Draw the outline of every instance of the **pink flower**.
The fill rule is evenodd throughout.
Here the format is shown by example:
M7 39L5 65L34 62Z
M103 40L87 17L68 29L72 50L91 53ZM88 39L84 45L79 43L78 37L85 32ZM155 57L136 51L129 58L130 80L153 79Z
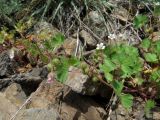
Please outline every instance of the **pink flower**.
M53 82L53 79L52 78L48 78L47 80L47 84L48 82L49 84Z
M54 82L54 78L53 80L54 77L52 73L49 73L48 76L47 82L45 83L49 83L49 84L53 82Z

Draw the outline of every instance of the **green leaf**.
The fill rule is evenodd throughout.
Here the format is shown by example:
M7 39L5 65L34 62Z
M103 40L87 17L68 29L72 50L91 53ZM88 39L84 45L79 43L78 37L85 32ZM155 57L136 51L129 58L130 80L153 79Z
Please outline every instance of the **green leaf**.
M140 46L145 49L148 49L149 48L151 44L151 40L147 38L142 41Z
M80 63L79 59L75 57L72 57L67 60L68 64L68 65L72 66L76 66L80 64Z
M4 36L0 34L0 44L3 44L4 40Z
M121 104L127 109L131 108L133 104L133 96L129 94L121 94L120 97Z
M36 45L37 44L32 43L29 43L29 46L26 47L30 48L27 50L32 54L30 55L37 56L39 53L38 49Z
M154 63L158 61L157 56L156 54L152 53L148 53L144 54L144 56L147 62L153 62Z
M154 53L157 53L155 54L160 55L160 40L156 41L152 47L153 47L154 51Z
M100 64L100 66L99 66L102 72L103 71L105 73L111 72L112 71L116 69L116 66L110 59L106 58L105 57L104 64Z
M146 116L149 116L150 112L150 110L154 108L155 106L155 102L152 100L148 100L145 104L145 109L144 107Z
M56 70L57 80L61 82L62 83L64 83L66 79L67 79L69 66L65 64L60 64L62 65L59 65L55 68L58 68Z
M117 54L113 54L115 55L112 55L111 59L113 63L117 65L117 66L121 65L124 58L124 56Z
M132 68L133 73L140 73L138 72L142 71L143 63L140 61L139 56L137 60L133 65Z
M154 15L156 16L160 16L160 5L156 5L158 6L155 6L154 11Z
M51 50L53 50L52 45L51 45L49 40L45 40L44 43L45 48L50 51Z
M130 77L133 73L134 74L132 70L129 66L122 65L121 68L123 72L122 78Z
M113 75L111 73L107 73L106 71L105 76L105 77L109 84L113 79Z
M140 28L145 25L148 21L148 20L147 16L143 15L137 15L134 19L133 23L135 27L136 28Z
M40 55L40 59L43 61L41 62L48 63L49 61L48 57L44 55Z
M105 77L108 82L110 83L113 79L113 75L110 73L109 72L113 70L114 70L114 66L110 65L112 66L108 65L108 63L104 63L103 66L101 63L99 66L101 71L104 72ZM106 60L105 62L107 62Z
M138 49L132 46L128 45L123 45L123 50L124 48L125 54L126 54L130 56L138 56Z
M56 34L51 40L51 43L54 48L59 46L60 45L64 42L64 36L63 35L59 33L60 34Z
M107 68L104 64L100 64L99 67L102 72L107 73L108 73L108 69Z
M54 50L55 48L60 46L64 41L64 36L63 35L59 33L60 34L56 34L53 38L49 40L45 40L44 43L45 48L50 51Z
M56 67L56 72L58 81L62 82L63 84L67 78L68 74L68 70L70 66L75 66L79 65L79 61L80 62L77 58L73 57L70 58L60 57L60 64L57 64Z
M115 92L118 96L120 95L122 90L124 86L123 87L123 82L122 81L114 80L115 81L111 81L113 82L111 83L113 88Z
M155 71L151 73L150 78L152 80L156 82L159 82L160 80L160 70L156 71Z

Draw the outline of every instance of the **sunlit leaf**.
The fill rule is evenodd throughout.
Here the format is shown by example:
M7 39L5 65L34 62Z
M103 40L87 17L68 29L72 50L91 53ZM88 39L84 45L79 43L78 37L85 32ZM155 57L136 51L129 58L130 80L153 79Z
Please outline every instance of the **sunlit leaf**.
M123 106L127 109L131 108L133 104L133 96L129 94L121 94L120 97L121 102Z
M155 70L157 71L153 71L150 76L150 79L156 82L159 82L160 80L160 70Z
M51 40L51 43L53 47L56 47L60 45L64 42L64 36L63 35L59 33L60 34L56 34Z
M124 86L123 87L123 82L122 81L114 80L115 81L111 81L113 82L111 83L113 88L117 95L120 95L121 92Z
M149 48L151 44L151 40L147 38L145 39L141 42L141 47L145 49L148 49Z
M145 109L144 107L146 116L149 116L150 112L151 109L155 107L155 102L152 100L148 100L145 104Z
M112 83L113 77L114 76L110 73L105 73L105 77L109 84L111 81Z
M143 15L137 15L134 19L133 23L135 27L135 28L139 28L145 25L148 21L148 20L147 16Z
M0 33L0 44L3 44L4 40L3 34L2 36Z
M157 62L158 60L157 55L153 53L146 53L144 56L147 62Z
M63 83L64 83L67 78L68 74L68 71L69 67L64 65L59 65L57 68L56 72L57 78L57 80Z
M76 66L80 64L80 63L79 59L75 57L71 57L70 59L69 57L67 61L70 66Z
M154 15L159 16L160 14L160 5L156 5L158 6L155 6L154 11Z

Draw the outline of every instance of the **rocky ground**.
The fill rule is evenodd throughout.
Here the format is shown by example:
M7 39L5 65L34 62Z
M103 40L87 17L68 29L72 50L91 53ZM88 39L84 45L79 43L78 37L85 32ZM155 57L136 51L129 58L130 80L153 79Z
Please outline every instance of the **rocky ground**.
M83 73L81 69L71 66L68 71L68 75L67 79L63 84L55 80L55 73L49 71L46 65L45 65L33 57L25 55L24 56L22 51L16 48L12 59L11 54L11 49L6 47L7 43L0 46L0 120L160 120L160 107L157 106L152 110L150 115L146 116L144 111L145 103L138 95L134 98L133 107L127 111L120 103L119 105L117 98L114 94L112 89L101 83L94 83L89 76ZM125 43L125 44L138 45L139 43L145 35L144 30L135 30L131 22L134 19L128 11L130 3L128 1L114 0L109 0L110 5L115 9L111 12L108 8L102 12L107 12L105 15L101 14L96 10L90 9L82 19L73 14L68 17L68 13L61 18L66 17L63 21L54 20L56 28L50 23L45 20L38 21L33 25L23 31L17 32L16 40L23 40L23 35L29 36L31 41L38 39L39 41L49 39L50 37L55 35L61 31L65 34L66 39L63 44L66 56L75 55L79 58L82 54L86 60L89 58L90 54L94 53L98 43L104 43L104 45L110 45ZM31 4L26 8L16 14L16 19L18 20L24 18L31 13L34 7L39 5L37 1L32 0ZM146 36L153 39L153 41L158 41L160 32L158 26L153 27L152 35L148 34ZM133 10L134 16L138 10L143 13L146 8L145 5L136 5L130 6ZM15 24L1 17L0 19L3 19L5 24L11 28L16 25ZM116 39L109 36L112 33L116 34ZM48 78L53 79L48 82ZM64 55L63 51L59 53ZM67 20L69 21L68 26L67 25ZM77 40L79 43L77 46ZM43 2L39 0L40 3ZM40 45L40 42L37 44Z
M97 85L90 81L88 76L83 74L81 70L77 68L70 67L68 77L64 85L54 80L51 82L47 82L47 76L51 75L53 79L54 77L54 73L48 73L48 70L46 66L40 67L42 66L31 67L28 65L21 67L19 61L10 58L10 50L4 50L0 55L0 91L0 120L144 120L148 119L159 120L160 116L160 108L156 108L152 111L152 115L148 118L144 117L144 106L143 102L140 98L136 98L134 102L133 108L128 111L121 106L116 103L114 105L110 105L110 102L115 98L112 98L112 90L101 84ZM75 48L76 40L74 37L69 39L63 45L67 44L65 49L69 54L73 54ZM81 34L87 41L89 45L93 45L94 41L87 32L83 31L82 30ZM89 39L85 38L89 36Z
M71 68L75 71L70 74L65 86L57 81L53 81L52 83L47 83L47 76L48 72L45 67L41 68L36 67L28 71L23 73L15 74L14 71L17 66L15 61L11 61L6 51L0 54L0 69L1 73L0 78L0 120L110 120L108 119L115 120L147 120L144 117L144 106L143 102L139 97L135 101L134 106L132 110L127 111L120 105L116 106L111 112L109 116L106 107L110 100L105 96L108 96L112 91L108 89L100 89L96 91L92 91L92 95L91 92L86 92L89 88L82 82L74 84L70 84L69 80L70 81L82 81L86 82L87 77L81 73L81 71L75 68ZM159 120L160 114L160 108L155 108L150 119ZM91 87L95 89L95 87L90 85ZM76 86L82 86L77 88ZM106 87L100 86L104 88Z

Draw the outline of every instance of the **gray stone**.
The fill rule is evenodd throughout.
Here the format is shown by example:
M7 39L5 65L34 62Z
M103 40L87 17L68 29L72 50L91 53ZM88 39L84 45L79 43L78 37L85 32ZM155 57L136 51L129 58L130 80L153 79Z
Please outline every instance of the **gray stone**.
M158 110L157 112L153 112L153 120L159 120L160 118L160 112Z
M98 89L98 85L94 84L89 78L88 75L83 74L82 70L78 68L72 67L72 65L69 69L68 77L64 84L70 87L71 87L71 89L77 93L79 93L85 95L94 95L96 94Z
M13 75L9 78L6 78L0 79L0 90L1 90L9 85L13 82L15 82L21 84L26 84L26 86L32 82L32 84L36 84L36 85L40 83L45 79L47 78L48 73L48 69L45 67L41 68L33 68L32 71L26 73L22 73Z
M61 114L62 118L65 118L65 120L74 120L72 119L79 120L105 120L105 119L107 115L105 110L97 103L92 99L86 96L83 96L76 93L72 91L69 91L67 95L66 93L66 97L65 95L64 97L61 108Z
M75 54L77 47L77 38L71 37L68 38L64 41L63 46L65 53L63 54L71 55L75 55ZM79 43L79 47L77 52L77 56L78 54L79 56L82 51L82 45L80 40Z
M32 98L32 99L28 105L27 104L27 108L31 109L32 108L38 109L36 108L43 109L49 109L53 108L58 110L60 115L62 119L67 120L104 120L102 119L106 116L106 112L105 111L100 105L90 98L85 96L80 95L73 91L65 88L68 86L65 86L62 84L56 81L51 82L53 83L44 83L44 82L41 84L42 86L36 93Z
M83 29L80 33L81 38L82 37L89 47L96 47L97 43L97 42L89 33L84 30Z
M11 75L13 75L15 72L16 66L15 68L16 64L17 63L15 63L11 60L9 56L9 52L7 51L5 51L1 53L0 56L0 76L5 77Z
M92 36L94 36L94 39L95 37L98 43L103 42L107 42L105 41L104 40L108 34L110 30L111 32L112 30L112 29L110 25L109 25L111 22L113 29L115 25L113 22L115 21L110 21L110 20L109 18L106 22L104 19L105 17L97 11L90 11L87 17L84 18L84 23L90 28L88 29L87 29Z
M102 97L109 98L111 96L112 90L111 88L105 85L101 84L97 84L97 83L92 81L89 77L89 76L84 74L81 69L71 66L69 69L67 80L63 83L68 86L75 92L83 95L87 95L91 96L96 95L100 95Z
M15 120L56 120L60 119L58 112L54 109L47 109L33 108L29 108L31 109L27 109L22 111L16 116Z
M149 115L145 115L145 101L140 98L135 98L137 99L134 99L132 108L128 110L125 109L122 105L118 105L118 107L114 110L112 111L110 116L111 120L133 120L131 119L136 120L147 120L145 119L149 120L147 119L151 120L149 119L154 120L159 120L160 116L160 108L156 106L155 107L155 108L151 110Z
M104 21L102 16L97 12L99 11L91 11L89 14L89 16L91 20L95 25L99 25L100 24Z
M18 109L18 107L11 102L11 101L7 99L3 93L0 93L0 120L9 120L9 119Z
M21 106L26 99L27 98L24 92L19 84L15 83L12 84L8 87L7 88L4 93L6 98L11 101L14 105L19 106Z
M38 38L42 40L47 40L59 33L61 32L57 31L59 30L54 27L53 26L53 25L45 21L40 21L42 22L38 22L34 27L34 31Z
M33 68L31 72L28 73L28 76L39 77L43 78L47 78L48 73L48 69L45 67L41 67L43 68L36 67L38 68Z

